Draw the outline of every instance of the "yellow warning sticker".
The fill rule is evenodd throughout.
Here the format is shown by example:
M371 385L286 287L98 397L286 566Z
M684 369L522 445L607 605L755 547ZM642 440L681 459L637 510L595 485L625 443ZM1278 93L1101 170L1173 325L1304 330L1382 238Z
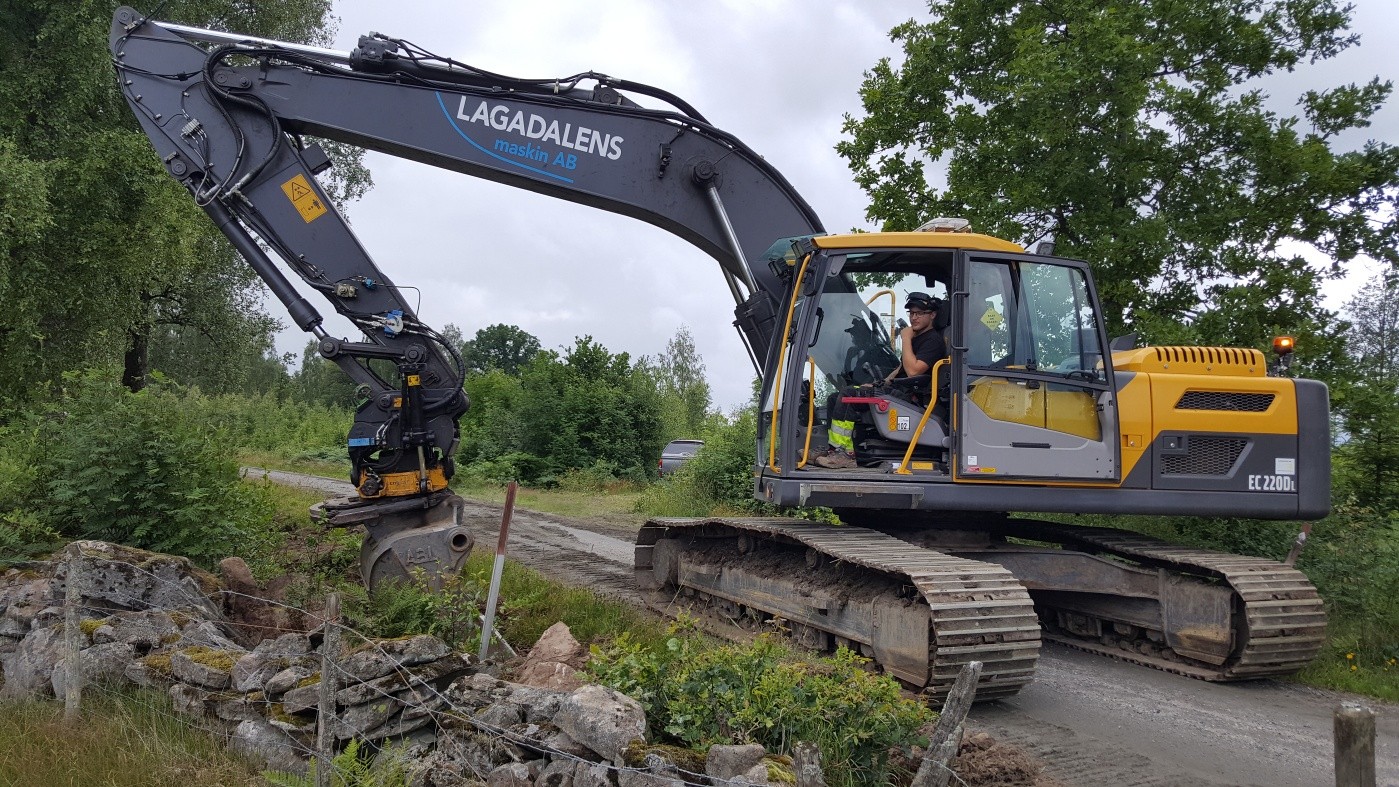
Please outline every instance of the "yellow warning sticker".
M1003 323L1004 319L994 306L988 306L988 309L983 314L980 319L983 325L992 331L997 331Z
M309 223L327 212L327 208L324 202L303 174L298 174L282 184L281 188L298 211L305 222Z
M408 375L407 382L410 387L417 387L421 385L419 375Z

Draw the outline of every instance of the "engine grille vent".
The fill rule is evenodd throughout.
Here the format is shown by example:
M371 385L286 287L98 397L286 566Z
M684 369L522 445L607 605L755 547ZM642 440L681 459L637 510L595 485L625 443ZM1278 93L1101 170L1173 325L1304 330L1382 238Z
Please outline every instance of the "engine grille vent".
M1257 350L1233 348L1196 347L1190 346L1165 346L1154 348L1158 360L1162 362L1209 364L1228 364L1244 366L1257 364L1262 356Z
M1161 474L1168 475L1226 476L1234 466L1247 445L1247 439L1240 437L1191 437L1187 443L1188 449L1184 454L1161 454Z
M1188 391L1182 395L1176 406L1180 410L1210 410L1217 411L1266 412L1275 399L1275 394L1263 392Z

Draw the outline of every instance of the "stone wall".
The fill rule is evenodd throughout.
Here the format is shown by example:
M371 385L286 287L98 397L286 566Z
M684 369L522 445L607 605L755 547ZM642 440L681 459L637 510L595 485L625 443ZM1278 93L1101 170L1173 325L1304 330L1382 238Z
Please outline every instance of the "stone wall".
M233 581L223 582L184 559L85 540L46 561L27 563L0 576L0 697L65 696L64 598L70 576L76 575L82 633L79 660L83 682L101 687L126 683L168 692L177 711L275 770L303 771L314 750L318 723L325 723L338 746L353 738L377 745L392 743L407 748L414 786L439 787L485 783L494 787L582 787L701 784L762 785L790 770L783 758L769 757L760 746L715 746L704 757L668 755L644 742L645 714L636 700L585 680L579 670L587 654L561 623L548 630L523 664L507 665L518 683L500 679L502 664L482 664L429 635L377 641L346 632L338 656L325 660L323 628L276 634L249 629L248 618L317 622L307 613L267 615L268 605L250 596L245 572L225 566ZM334 717L317 719L321 677L324 668L334 669Z

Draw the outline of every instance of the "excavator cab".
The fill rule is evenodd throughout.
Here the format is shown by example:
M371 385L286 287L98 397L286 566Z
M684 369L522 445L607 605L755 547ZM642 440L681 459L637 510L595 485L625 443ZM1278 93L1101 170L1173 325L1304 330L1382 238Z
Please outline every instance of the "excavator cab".
M1120 479L1119 432L1111 362L1088 267L1081 262L1029 254L1013 243L964 231L821 236L797 241L782 259L789 269L790 295L779 318L784 329L770 354L760 439L760 497L795 505L815 505L814 500L886 506L892 494L904 500L899 507L935 508L947 485L1010 481L1113 483ZM903 324L878 308L886 294L899 304L911 292L927 292L945 302L938 319L948 355L926 375L885 382L901 361L895 338ZM826 446L831 411L838 396L857 411L853 439L858 467L847 470L823 469L810 460Z

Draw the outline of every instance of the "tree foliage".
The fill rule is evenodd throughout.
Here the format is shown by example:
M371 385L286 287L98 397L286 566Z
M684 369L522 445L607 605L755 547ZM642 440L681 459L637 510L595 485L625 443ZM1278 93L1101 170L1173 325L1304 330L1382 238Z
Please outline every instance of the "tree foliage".
M646 376L637 372L626 353L614 354L588 336L583 336L564 352L540 351L522 372L519 411L524 450L547 461L548 471L557 474L572 468L585 469L601 464L612 468L614 472L646 476L661 447L659 407L655 390Z
M1337 455L1338 487L1354 496L1360 504L1379 509L1392 509L1399 500L1399 285L1379 276L1362 288L1344 307L1351 322L1345 337L1353 371L1335 391L1343 439Z
M967 215L981 231L1032 243L1052 236L1059 252L1093 264L1111 331L1138 330L1153 339L1257 345L1278 328L1301 336L1302 352L1332 346L1326 328L1332 316L1316 308L1318 281L1361 253L1393 263L1399 260L1393 198L1399 182L1399 149L1373 140L1357 150L1337 151L1337 135L1366 126L1392 89L1378 79L1305 93L1297 99L1300 116L1278 114L1260 79L1333 56L1357 42L1347 30L1350 9L1335 0L1076 0L1047 3L1026 0L934 0L929 23L910 21L892 31L907 57L900 67L884 59L869 72L862 89L864 117L848 117L838 149L871 199L867 215L890 229L910 229L933 215ZM1298 253L1307 246L1333 261L1317 269ZM928 177L932 164L947 166L945 188Z
M7 349L0 366L0 404L22 402L67 370L91 364L125 363L128 385L139 388L145 376L152 342L202 336L211 354L236 356L245 345L261 346L273 325L260 310L261 286L189 197L167 175L118 92L106 43L114 5L86 0L61 0L43 3L7 3L0 11L0 240L0 292L7 300L0 327ZM325 42L330 0L237 3L221 0L180 0L162 5L163 19L297 41ZM350 174L331 191L347 197L368 185L356 151L339 171ZM166 331L172 325L189 331Z
M301 364L297 372L292 376L290 389L292 398L303 403L331 407L353 408L357 404L356 385L336 364L320 355L317 341L311 338L303 350Z
M477 331L473 339L461 343L462 359L468 373L484 373L494 369L499 370L508 375L518 376L523 368L540 350L540 343L538 339L517 326L502 324L495 324Z
M705 426L711 403L710 387L705 377L705 366L688 328L682 325L667 343L664 353L655 358L645 357L638 361L638 368L653 377L660 399L663 439L691 438L701 434Z

